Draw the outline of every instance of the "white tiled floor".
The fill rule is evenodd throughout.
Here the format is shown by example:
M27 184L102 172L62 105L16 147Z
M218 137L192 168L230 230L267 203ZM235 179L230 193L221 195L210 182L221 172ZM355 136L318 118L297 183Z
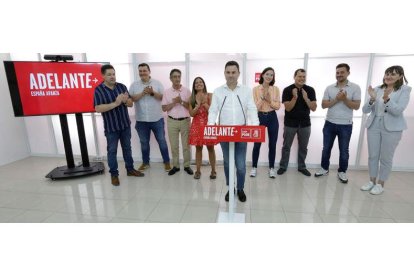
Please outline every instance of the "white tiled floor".
M143 178L127 177L124 170L120 170L121 185L117 188L111 185L108 171L105 174L67 180L53 181L44 177L53 167L65 165L65 159L61 158L32 157L0 167L0 222L114 222L118 223L137 222L216 222L219 211L228 211L228 203L223 200L227 190L225 186L223 167L218 167L218 176L216 180L209 180L209 167L202 167L202 178L196 181L182 170L174 176L168 176L162 168L162 164L154 163ZM349 183L344 185L338 181L335 173L322 178L305 177L294 168L288 170L284 175L269 180L266 168L260 167L256 178L246 177L245 191L248 199L244 204L236 200L235 212L245 214L246 222L286 222L290 223L311 222L414 222L414 186L412 182L414 173L398 172L392 173L384 194L377 196L358 190L367 179L367 171L348 171ZM124 165L120 162L120 169Z

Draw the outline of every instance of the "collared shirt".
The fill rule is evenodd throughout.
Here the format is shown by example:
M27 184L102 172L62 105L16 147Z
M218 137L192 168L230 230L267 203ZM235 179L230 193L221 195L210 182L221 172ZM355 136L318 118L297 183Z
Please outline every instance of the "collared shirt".
M298 97L295 106L289 111L285 111L284 125L290 127L306 127L311 126L310 115L310 110L303 98L302 89L306 91L310 101L316 101L316 97L315 90L311 87L305 84L300 90L298 87ZM293 97L292 91L296 86L293 84L283 89L282 102L291 101Z
M264 89L263 85L260 85L253 88L253 94L255 103L258 109L258 111L265 112L269 112L279 108L280 106L280 95L279 88L276 86L269 86L269 91L271 103L270 105L267 101L261 99L261 95L265 94L264 93Z
M250 88L238 83L235 89L232 90L225 84L215 89L214 92L212 102L209 111L208 124L213 126L216 122L220 125L259 125L259 121L257 112L257 108L254 102L252 92Z
M183 101L188 102L191 95L191 91L187 88L183 86L182 86L177 90L172 87L169 88L164 91L163 98L161 104L163 105L167 105L172 103L174 98L178 96L180 96ZM167 111L168 116L170 116L174 118L179 118L190 117L189 111L182 105L180 103L176 103L174 107L171 110Z
M163 112L161 106L161 100L157 100L155 97L148 95L144 95L139 101L135 102L135 115L136 121L149 122L155 122L160 120L163 116ZM158 93L163 94L164 90L163 85L157 80L150 78L148 82L144 82L141 80L136 81L132 83L129 90L131 95L139 94L143 92L144 89L148 86L152 86L153 90Z
M353 114L353 109L349 108L342 100L333 106L329 108L327 113L326 120L332 123L341 125L352 124ZM326 88L324 93L323 100L328 100L330 101L336 98L336 96L341 89L345 91L349 100L354 101L361 101L361 91L360 87L356 84L348 81L346 85L342 88L339 87L337 83L330 85Z
M123 103L117 107L106 112L102 112L102 116L104 121L104 127L105 133L109 133L123 130L130 127L130 121L127 108ZM114 102L119 94L123 93L128 91L125 85L121 83L115 83L114 89L110 89L103 82L95 88L94 95L94 106L105 104L109 104Z

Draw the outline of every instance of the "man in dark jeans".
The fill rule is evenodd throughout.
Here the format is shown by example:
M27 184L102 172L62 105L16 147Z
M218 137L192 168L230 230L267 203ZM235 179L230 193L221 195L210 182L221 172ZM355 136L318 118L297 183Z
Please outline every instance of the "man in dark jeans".
M143 162L138 169L140 171L144 171L150 167L150 136L152 131L158 143L162 157L165 171L169 172L171 170L170 161L167 143L165 138L164 121L164 117L161 105L161 101L163 97L164 88L160 81L156 80L151 77L151 73L149 65L145 63L138 64L138 71L140 79L132 84L129 91L132 99L135 103L135 115L136 123L135 127L137 131L140 141Z
M258 115L252 92L250 88L239 83L238 79L240 75L240 69L239 64L235 61L228 61L225 66L224 75L226 80L225 84L215 89L213 95L212 103L209 110L208 121L208 125L214 125L218 118L218 125L259 125ZM244 189L246 169L246 158L247 142L234 142L234 149L235 150L234 159L236 168L237 182L236 188L238 197L241 202L245 202L247 199ZM230 166L229 142L220 142L223 154L224 169L226 180L226 185L229 186ZM225 196L225 201L229 201L229 190Z
M123 155L128 176L135 176L139 177L144 176L144 174L134 169L133 164L131 145L131 134L130 121L127 109L127 107L132 107L133 103L124 84L118 83L116 81L115 71L113 65L103 65L101 68L101 73L104 81L94 89L94 104L96 112L101 112L104 122L105 135L107 139L107 151L108 165L110 169L112 186L120 186L117 158L117 154L118 142L120 141L123 153Z
M310 110L315 111L317 106L315 91L312 87L306 85L306 71L303 69L297 69L294 74L294 83L283 90L282 101L285 107L284 129L283 140L282 155L279 168L276 174L281 175L286 172L289 163L290 151L295 135L298 134L298 143L299 147L298 152L298 171L307 176L311 176L311 174L306 168L305 160L307 155L307 148L311 131Z
M342 63L337 65L336 70L336 76L337 82L327 87L324 93L322 104L322 108L328 108L325 124L323 130L323 147L321 161L321 169L315 173L315 178L329 174L329 169L331 152L336 136L338 137L338 144L340 153L339 158L338 179L343 183L347 183L348 179L346 173L348 167L349 153L349 145L352 132L352 126L353 110L359 110L361 99L361 90L359 86L347 80L350 73L350 68L348 64Z

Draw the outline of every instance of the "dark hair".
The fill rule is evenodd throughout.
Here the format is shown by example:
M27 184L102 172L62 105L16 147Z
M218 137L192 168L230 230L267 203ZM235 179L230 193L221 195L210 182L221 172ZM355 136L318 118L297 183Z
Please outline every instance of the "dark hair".
M299 72L306 73L306 70L302 69L297 69L294 73L294 77L296 77L296 76Z
M344 63L341 63L337 65L336 68L336 69L341 68L346 68L346 69L349 73L350 69L350 66L348 64Z
M104 75L106 71L107 70L111 69L115 70L113 66L109 64L106 64L102 66L101 69L101 74Z
M236 66L239 72L240 72L239 65L236 61L228 61L225 66L225 71L227 67L230 66Z
M173 73L178 72L180 75L181 77L182 74L180 70L175 68L171 70L170 73L170 77L171 77Z
M145 65L148 69L148 71L151 71L149 65L146 63L141 63L137 66L140 67L144 67Z
M195 83L197 79L199 79L203 82L204 86L204 88L202 92L207 94L207 90L206 85L204 79L200 77L196 77L193 82L192 89L191 101L191 105L194 109L196 101L196 94Z
M259 84L263 84L264 80L263 75L268 71L272 70L274 74L275 72L273 68L272 67L268 67L266 68L262 71L262 72L260 76ZM273 86L275 82L275 74L273 76L273 77L272 81L268 84L271 86Z
M403 77L398 80L397 80L395 84L394 85L394 90L396 91L404 84L404 80L407 85L408 82L404 74L404 70L402 66L396 65L390 67L385 70L385 74L393 73L394 72ZM381 88L386 88L387 86L385 83L385 78L383 78L383 83L381 86Z

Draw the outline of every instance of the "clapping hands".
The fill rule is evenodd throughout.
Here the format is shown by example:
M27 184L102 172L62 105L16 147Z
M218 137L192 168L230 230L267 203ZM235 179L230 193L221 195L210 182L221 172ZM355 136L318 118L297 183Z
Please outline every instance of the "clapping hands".
M371 85L370 85L368 89L368 94L369 94L371 99L374 100L375 100L377 95L376 94L375 90L373 89Z

